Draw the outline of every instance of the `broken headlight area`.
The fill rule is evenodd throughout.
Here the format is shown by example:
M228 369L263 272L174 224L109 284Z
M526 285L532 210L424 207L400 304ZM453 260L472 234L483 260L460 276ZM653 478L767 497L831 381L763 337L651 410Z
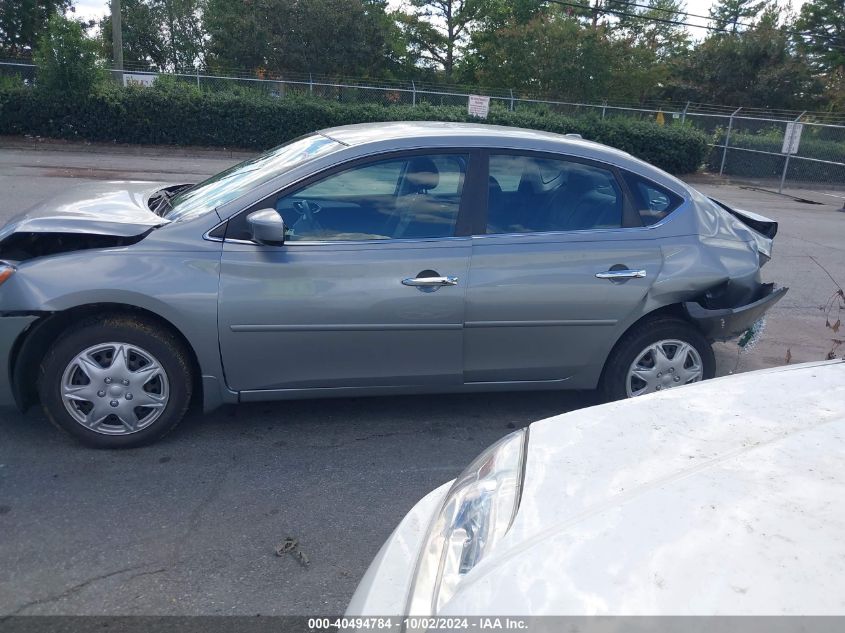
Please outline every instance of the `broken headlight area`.
M82 250L118 247L132 245L143 239L149 231L131 237L97 234L75 233L52 233L30 232L13 233L0 243L0 259L19 262L41 257Z

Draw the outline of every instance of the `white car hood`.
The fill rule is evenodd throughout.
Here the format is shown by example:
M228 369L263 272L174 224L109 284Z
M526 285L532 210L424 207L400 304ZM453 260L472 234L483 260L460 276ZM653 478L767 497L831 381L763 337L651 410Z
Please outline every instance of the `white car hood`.
M669 615L706 615L845 614L842 592L845 577L845 363L835 361L726 378L547 419L531 425L523 495L513 526L491 555L472 570L440 615L456 614Z

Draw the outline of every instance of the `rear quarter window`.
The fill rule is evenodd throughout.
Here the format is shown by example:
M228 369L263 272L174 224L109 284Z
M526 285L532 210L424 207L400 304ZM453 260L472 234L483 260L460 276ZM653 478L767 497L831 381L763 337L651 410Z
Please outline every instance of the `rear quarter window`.
M633 197L634 203L644 226L650 226L662 220L679 207L682 201L681 197L653 182L627 171L623 171L623 176Z

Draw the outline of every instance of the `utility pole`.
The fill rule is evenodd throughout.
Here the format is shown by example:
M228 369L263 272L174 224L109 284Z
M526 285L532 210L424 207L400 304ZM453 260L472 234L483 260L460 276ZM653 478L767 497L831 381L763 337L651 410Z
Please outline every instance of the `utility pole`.
M116 81L121 85L123 84L123 61L122 38L121 4L120 0L111 0L111 19L113 39L113 50L114 76Z

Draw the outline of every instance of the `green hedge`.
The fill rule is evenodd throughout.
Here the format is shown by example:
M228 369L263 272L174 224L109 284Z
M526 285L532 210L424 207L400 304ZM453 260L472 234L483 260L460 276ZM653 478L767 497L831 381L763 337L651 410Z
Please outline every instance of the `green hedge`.
M784 138L780 135L732 133L723 171L728 175L756 178L781 178L785 163L785 155L781 153ZM845 183L845 167L812 161L796 160L792 158L788 168L787 179L828 183ZM805 126L801 139L797 156L837 162L845 162L845 142L814 138ZM707 159L708 170L719 172L724 148L714 147ZM723 145L725 137L724 132L717 132L714 143ZM755 151L738 151L730 148L741 148ZM772 152L767 154L759 152Z
M0 87L0 134L22 134L106 142L218 146L233 148L266 149L317 129L353 123L406 120L471 121L464 107L420 105L414 107L405 105L343 104L328 100L299 97L276 98L262 94L204 91L164 83L160 88L102 88L95 94L79 98L58 97L40 90L26 87ZM672 173L681 174L695 172L707 156L707 139L700 131L680 126L659 126L652 122L567 117L547 112L509 112L504 109L492 108L488 123L538 129L561 133L579 133L584 137L624 150Z

